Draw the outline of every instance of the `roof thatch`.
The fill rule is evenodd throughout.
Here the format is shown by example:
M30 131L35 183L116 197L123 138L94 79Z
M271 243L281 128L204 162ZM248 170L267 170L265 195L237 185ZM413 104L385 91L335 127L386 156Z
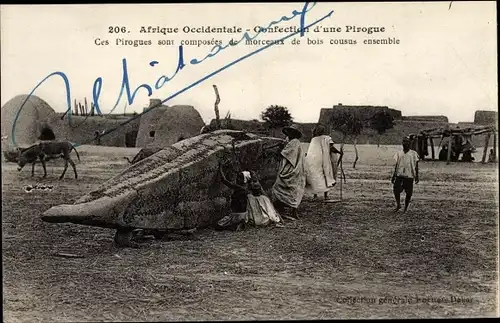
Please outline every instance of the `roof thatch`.
M1 109L1 115L2 137L7 136L10 142L12 141L11 134L15 119L16 121L15 135L16 144L33 144L38 138L40 136L44 120L51 115L55 114L55 112L48 103L36 96L32 95L29 98L28 95L18 95L7 102ZM22 111L18 111L22 105ZM16 118L18 112L19 114L17 121Z

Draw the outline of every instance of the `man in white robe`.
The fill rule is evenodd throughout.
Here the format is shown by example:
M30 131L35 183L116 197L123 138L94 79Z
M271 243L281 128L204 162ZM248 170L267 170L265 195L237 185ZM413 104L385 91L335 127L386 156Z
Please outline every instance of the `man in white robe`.
M319 124L313 131L313 137L311 141L305 158L306 178L306 191L313 194L316 199L318 194L323 192L325 201L328 201L328 190L336 185L337 163L337 158L336 154L343 154L334 147L334 143L331 137L325 134L325 128Z

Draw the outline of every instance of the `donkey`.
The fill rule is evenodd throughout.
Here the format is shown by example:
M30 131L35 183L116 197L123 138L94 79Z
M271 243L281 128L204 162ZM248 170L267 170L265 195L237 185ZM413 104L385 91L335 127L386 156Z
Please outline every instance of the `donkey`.
M32 176L34 176L34 170L37 160L41 160L40 161L44 170L44 179L47 175L46 168L46 161L53 159L64 158L65 164L63 172L60 176L59 179L63 178L68 167L68 163L70 163L75 173L75 180L78 177L75 164L71 159L70 154L74 149L80 162L79 153L71 143L66 141L59 142L55 141L49 141L47 142L42 142L23 150L19 150L18 161L18 171L21 171L24 166L28 163L32 163Z

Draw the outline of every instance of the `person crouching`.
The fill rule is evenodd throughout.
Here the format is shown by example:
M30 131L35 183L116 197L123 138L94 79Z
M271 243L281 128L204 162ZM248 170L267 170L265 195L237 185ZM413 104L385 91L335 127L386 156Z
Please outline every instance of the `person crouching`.
M231 209L231 213L217 222L219 229L226 229L240 231L244 229L246 224L248 221L248 214L247 209L248 201L247 199L248 191L246 183L250 175L242 172L237 173L236 182L235 184L227 180L222 170L222 165L219 163L219 171L222 183L232 190L231 201L230 205Z
M248 200L248 215L250 223L256 226L265 226L273 224L278 227L282 227L283 220L278 212L277 212L268 196L265 193L255 172L250 172Z

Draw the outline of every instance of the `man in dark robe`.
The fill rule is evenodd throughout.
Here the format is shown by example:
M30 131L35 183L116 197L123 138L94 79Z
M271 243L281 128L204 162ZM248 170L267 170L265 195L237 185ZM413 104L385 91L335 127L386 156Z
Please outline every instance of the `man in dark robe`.
M304 152L300 141L299 140L302 136L301 131L292 126L283 128L283 132L287 137L287 144L281 152L281 161L277 178L272 190L275 201L275 207L282 215L286 206L292 209L292 218L298 219L298 214L297 210L302 200L305 190L306 180L304 162Z

